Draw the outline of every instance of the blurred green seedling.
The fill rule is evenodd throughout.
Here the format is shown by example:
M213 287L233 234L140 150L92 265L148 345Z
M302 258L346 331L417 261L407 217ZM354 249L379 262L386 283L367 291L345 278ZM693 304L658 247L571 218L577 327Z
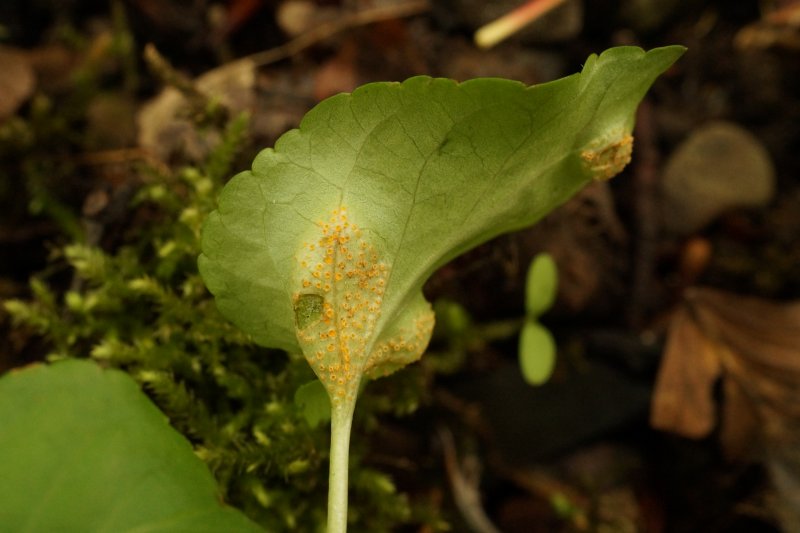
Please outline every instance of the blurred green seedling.
M539 322L539 317L551 308L556 298L558 286L558 273L556 263L549 254L543 253L536 255L529 267L526 279L525 306L526 316L519 336L519 362L522 374L525 380L532 385L540 385L548 380L552 373L555 364L556 350L556 345L552 335L548 329Z

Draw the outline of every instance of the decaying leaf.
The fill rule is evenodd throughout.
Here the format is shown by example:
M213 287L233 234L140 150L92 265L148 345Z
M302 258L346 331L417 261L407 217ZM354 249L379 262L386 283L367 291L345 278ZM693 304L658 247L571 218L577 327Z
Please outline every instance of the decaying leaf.
M0 119L11 116L17 109L33 92L35 84L34 72L27 58L22 51L6 47L0 47Z
M680 308L671 321L670 331L652 405L651 421L653 426L660 429L671 430L692 438L700 438L707 435L713 429L716 416L716 409L713 396L714 385L721 372L720 360L713 344L704 334L692 316L691 311L687 308Z
M219 143L219 135L213 131L199 132L188 116L190 106L185 94L173 87L167 87L155 98L143 106L137 117L139 131L137 144L166 162L175 153L182 153L191 160L199 161L206 157L211 148ZM202 75L192 83L200 95L207 97L209 102L223 106L233 114L254 109L255 101L255 65L247 60L240 60L212 70Z
M756 451L764 459L777 492L775 511L785 531L800 531L800 417L800 301L782 304L704 288L696 288L686 292L683 304L674 315L669 330L667 345L652 402L651 423L654 427L694 438L706 437L715 426L715 386L718 379L722 379L722 402L720 419L720 439L728 458L744 458Z
M800 50L800 2L788 2L763 16L761 20L746 26L739 31L734 40L736 47L742 50L757 49L780 48L791 50Z
M670 325L668 341L653 400L651 422L654 427L694 438L707 436L715 425L714 386L718 378L724 379L723 396L722 437L728 453L741 451L757 437L773 446L782 442L793 441L800 428L800 302L778 303L698 287L688 292L683 305L675 314Z

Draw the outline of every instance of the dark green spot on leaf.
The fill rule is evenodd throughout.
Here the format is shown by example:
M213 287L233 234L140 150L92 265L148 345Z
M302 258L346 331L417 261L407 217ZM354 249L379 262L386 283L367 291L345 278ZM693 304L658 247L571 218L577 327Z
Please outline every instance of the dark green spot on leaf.
M297 328L301 330L315 323L321 319L324 305L324 298L320 295L311 293L299 295L294 305L294 311Z

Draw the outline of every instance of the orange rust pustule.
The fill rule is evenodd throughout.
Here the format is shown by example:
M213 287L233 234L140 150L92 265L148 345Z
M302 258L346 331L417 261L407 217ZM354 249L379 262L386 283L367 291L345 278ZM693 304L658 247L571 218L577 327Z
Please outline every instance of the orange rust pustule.
M397 370L419 359L427 347L435 322L435 316L431 308L427 307L416 315L409 327L402 328L395 334L376 344L365 364L364 371L369 377L374 378L388 375Z
M375 329L381 315L389 278L389 268L382 258L382 254L352 220L345 207L333 211L329 220L317 223L318 232L299 252L293 280L297 291L293 296L296 311L306 309L300 320L296 315L297 338L307 360L327 390L334 404L354 400L362 374L378 378L419 359L427 346L433 328L434 316L429 304L417 305L407 315L401 313L384 338L375 338L383 334ZM301 301L314 303L315 307L310 312L307 305L296 305Z
M592 174L593 179L602 181L610 179L620 173L631 160L633 145L633 136L626 134L616 141L583 150L580 155L585 168Z
M361 230L349 218L346 207L334 210L328 221L318 223L319 233L315 240L305 243L299 258L299 287L313 289L325 299L320 320L297 332L299 342L310 364L331 395L332 399L343 398L355 393L362 366L356 358L364 359L368 341L372 338L374 327L380 315L383 296L388 276L388 267L380 261L376 250L365 240Z

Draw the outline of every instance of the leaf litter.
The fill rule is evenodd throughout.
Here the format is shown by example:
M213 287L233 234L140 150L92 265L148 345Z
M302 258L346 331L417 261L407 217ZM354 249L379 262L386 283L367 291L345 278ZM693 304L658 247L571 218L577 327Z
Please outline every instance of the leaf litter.
M778 513L787 531L796 531L800 523L798 512L800 457L797 452L800 441L800 301L780 303L708 288L691 288L670 320L666 346L652 401L651 422L653 427L693 438L704 438L717 427L723 449L729 459L742 459L763 456L779 494ZM722 394L718 403L717 385L721 381Z

